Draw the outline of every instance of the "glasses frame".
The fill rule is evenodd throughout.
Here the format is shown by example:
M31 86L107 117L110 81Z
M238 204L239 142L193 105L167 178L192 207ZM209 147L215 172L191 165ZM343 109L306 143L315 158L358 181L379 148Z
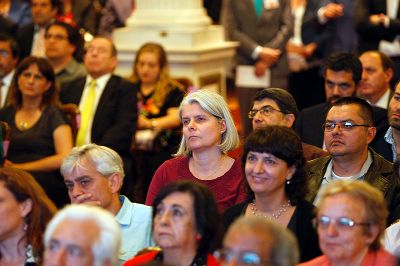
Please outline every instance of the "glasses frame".
M287 112L279 110L275 108L270 105L266 105L257 110L255 109L250 110L248 113L248 118L252 120L256 115L259 111L262 115L266 116L270 115L273 111L280 112L280 113L287 114Z
M348 217L344 217L332 218L328 216L324 215L323 215L319 217L315 217L312 221L313 227L317 229L319 228L322 229L326 230L333 221L336 228L344 229L348 229L352 228L356 226L367 226L367 227L371 226L371 222L356 222L352 219ZM322 219L326 219L325 224L321 226L321 222L318 222Z
M230 262L235 257L237 258L239 263L238 265L255 265L253 266L262 265L269 265L269 261L263 261L260 255L255 252L251 251L244 251L237 253L223 248L214 252L214 256L216 257L219 262ZM246 256L248 260L249 259L251 258L255 261L246 261Z
M337 126L340 131L350 131L355 127L372 127L371 125L363 124L356 124L350 121L344 121L342 122L337 122L339 123L333 122L326 122L322 124L322 129L325 131L329 132L333 131ZM332 128L328 128L326 125L328 124L332 124L333 126Z

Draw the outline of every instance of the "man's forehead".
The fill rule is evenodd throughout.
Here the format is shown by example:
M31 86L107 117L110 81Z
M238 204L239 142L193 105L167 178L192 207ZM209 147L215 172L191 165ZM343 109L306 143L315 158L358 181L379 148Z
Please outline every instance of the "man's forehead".
M354 104L344 104L346 105L334 106L329 110L329 111L326 118L334 117L335 118L339 118L343 120L352 120L355 118L361 118L361 117L358 112L360 108L358 105Z
M254 101L253 106L253 107L256 106L261 106L270 105L274 107L278 107L278 106L277 102L273 99L269 98L265 98L258 100Z
M326 75L326 80L334 81L339 80L343 81L345 80L351 82L353 81L353 75L352 71L348 70L343 70L337 71L329 69L327 69L325 77Z

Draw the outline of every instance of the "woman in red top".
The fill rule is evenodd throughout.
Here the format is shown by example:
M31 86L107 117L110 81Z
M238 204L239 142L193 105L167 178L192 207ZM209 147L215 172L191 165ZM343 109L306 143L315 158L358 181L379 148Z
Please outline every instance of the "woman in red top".
M219 265L215 258L211 254L215 249L219 242L220 222L215 200L212 194L205 185L199 184L192 181L178 181L163 188L154 200L153 209L153 238L162 251L152 251L133 258L125 263L124 266L144 265L153 261L158 261L165 265L187 266L198 265L196 266L206 265L208 266Z

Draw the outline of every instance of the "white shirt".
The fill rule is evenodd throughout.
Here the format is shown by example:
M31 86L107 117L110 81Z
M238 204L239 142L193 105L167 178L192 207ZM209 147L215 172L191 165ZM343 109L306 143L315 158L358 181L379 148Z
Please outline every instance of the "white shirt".
M91 143L91 135L93 119L95 115L100 98L104 90L106 85L111 77L112 73L108 73L96 79L95 96L93 106L92 117L90 117L89 123L85 138L85 144ZM89 92L93 78L89 75L86 78L85 88L84 88L81 99L79 105L79 110L82 112L84 108L84 103L86 102L86 98L88 97Z
M1 100L0 105L1 109L5 105L9 90L12 80L15 71L13 70L5 76L2 81L3 82L3 86L1 88Z
M380 99L374 104L372 104L372 105L385 109L389 108L388 107L389 98L390 94L390 89L387 89L387 90L384 95L382 95Z

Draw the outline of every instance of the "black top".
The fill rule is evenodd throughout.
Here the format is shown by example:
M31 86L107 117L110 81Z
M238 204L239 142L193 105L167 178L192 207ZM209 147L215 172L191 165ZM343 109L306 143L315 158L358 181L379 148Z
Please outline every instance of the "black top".
M319 247L318 237L316 231L312 225L312 220L314 216L314 206L309 202L304 200L300 200L297 205L293 215L290 220L287 228L293 232L297 239L299 245L300 253L300 261L303 262L310 260L321 255L322 254ZM228 209L223 213L222 218L223 225L226 230L239 216L243 215L250 201L247 201L236 205Z

